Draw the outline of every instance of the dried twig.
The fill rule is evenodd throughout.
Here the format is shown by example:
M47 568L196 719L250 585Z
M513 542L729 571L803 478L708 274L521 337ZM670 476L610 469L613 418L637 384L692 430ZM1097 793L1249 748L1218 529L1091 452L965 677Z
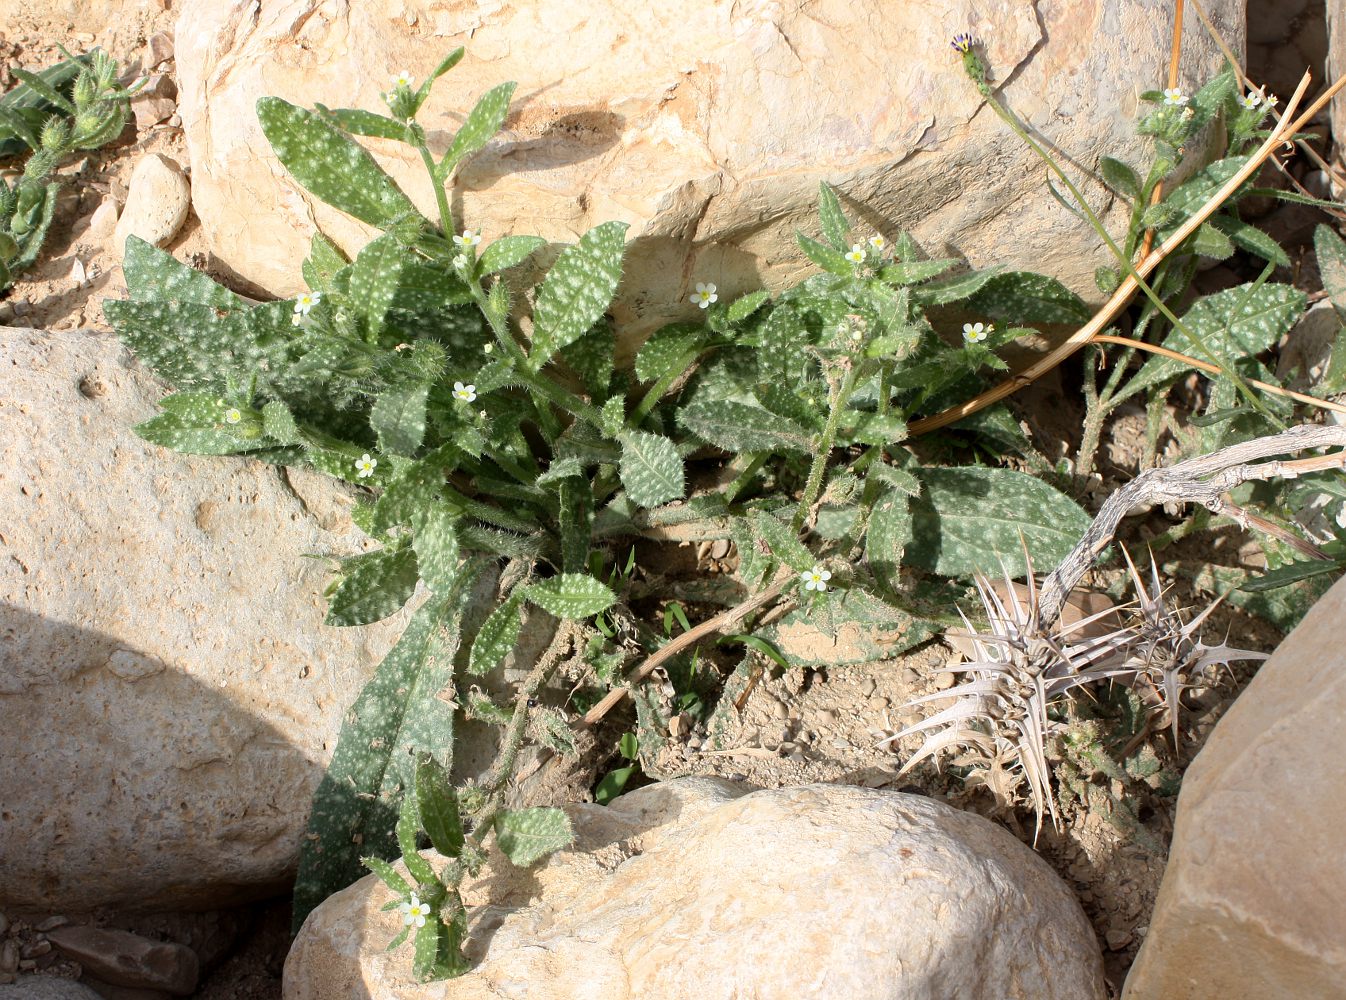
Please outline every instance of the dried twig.
M1023 371L972 399L933 416L913 422L908 429L912 435L922 434L958 421L1018 391L1054 368L1100 334L1128 304L1139 287L1139 281L1150 273L1228 200L1260 167L1282 142L1322 107L1346 82L1345 75L1321 95L1301 118L1287 124L1308 86L1310 75L1306 73L1287 105L1286 114L1246 164L1167 240L1154 252L1136 264L1108 301L1092 319L1046 356Z
M1093 342L1117 344L1175 360L1192 367L1214 374L1219 374L1220 370L1217 365L1199 360L1164 347L1120 336L1100 334L1093 337ZM1304 394L1252 378L1245 378L1246 383L1267 392L1289 398L1318 407L1346 413L1346 405Z
M1184 0L1176 0L1174 22L1167 82L1168 89L1177 88L1180 63L1181 47L1185 5ZM1152 227L1145 231L1143 242L1139 252L1139 259L1144 260L1151 253L1156 229ZM1162 200L1164 185L1162 179L1154 187L1150 202L1151 206L1156 205Z
M643 681L662 663L707 636L733 628L745 617L776 598L793 579L793 574L783 570L780 576L767 588L753 595L738 605L697 625L673 639L628 674L624 686L615 688L584 715L583 722L588 725L595 724L628 695L635 686Z
M1244 482L1277 478L1294 478L1305 473L1346 466L1346 450L1295 461L1276 461L1253 465L1248 462L1317 447L1346 446L1346 425L1302 425L1283 432L1245 442L1165 468L1148 469L1117 491L1105 502L1084 537L1043 583L1039 605L1041 622L1048 625L1058 617L1067 595L1076 587L1102 551L1110 545L1123 518L1138 506L1168 502L1199 503L1219 513L1224 503L1223 494Z

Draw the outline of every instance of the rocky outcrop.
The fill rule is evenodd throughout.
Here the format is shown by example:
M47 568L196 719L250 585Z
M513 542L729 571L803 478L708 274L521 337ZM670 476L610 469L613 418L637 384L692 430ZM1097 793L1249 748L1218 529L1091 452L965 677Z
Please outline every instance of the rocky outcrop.
M217 257L243 277L280 296L301 288L300 265L315 225L350 252L369 240L370 230L306 195L270 154L253 109L259 96L275 95L298 104L380 110L391 76L405 69L421 80L453 47L466 46L468 55L438 86L420 118L441 153L480 93L507 80L519 83L504 132L466 166L451 195L459 223L495 236L530 232L563 243L607 219L630 223L626 278L612 312L633 338L687 312L694 282L717 282L721 301L757 286L779 287L812 270L794 242L797 229L815 233L819 181L837 186L861 238L911 229L929 253L963 255L976 266L1001 263L1044 271L1095 298L1094 270L1111 259L1092 229L1055 202L1044 185L1044 167L980 100L948 44L955 32L974 32L1016 115L1049 137L1072 164L1092 170L1102 154L1140 162L1149 143L1133 134L1138 92L1163 86L1170 46L1171 6L1143 0L1079 0L1058 4L965 0L941 8L870 0L783 4L775 0L680 0L657 4L538 2L331 4L308 0L182 0L176 37L180 112L191 153L194 207ZM367 142L428 217L436 217L432 192L416 152L383 139ZM1192 23L1183 42L1184 89L1209 76L1223 61L1210 37ZM1243 3L1213 0L1205 5L1237 51L1243 44ZM1094 207L1107 208L1107 192L1094 182L1084 187ZM1124 225L1124 206L1112 205L1114 230Z
M1183 779L1171 852L1148 935L1127 980L1123 1000L1261 1000L1265 998L1346 998L1346 873L1341 864L1346 843L1346 778L1340 764L1346 749L1346 662L1342 655L1341 623L1346 611L1346 580L1339 580L1273 654L1215 729Z
M764 790L704 777L648 786L615 800L610 808L588 804L569 807L579 841L534 872L513 871L498 855L464 896L477 909L467 950L476 967L460 980L423 985L412 978L410 947L385 951L400 928L399 913L382 910L392 894L372 876L329 898L309 916L286 962L284 1000L467 1000L602 998L606 1000L677 1000L708 997L875 1000L958 997L1034 1000L1086 1000L1105 997L1100 952L1089 924L1071 892L1034 852L988 821L921 796L833 785Z
M324 477L241 460L182 456L142 441L130 428L155 413L163 390L109 335L0 328L0 762L0 904L70 912L102 906L202 909L266 894L292 873L313 790L332 752L343 715L404 624L400 616L367 628L338 629L322 625L330 564L305 554L352 553L368 544L346 515L352 499Z

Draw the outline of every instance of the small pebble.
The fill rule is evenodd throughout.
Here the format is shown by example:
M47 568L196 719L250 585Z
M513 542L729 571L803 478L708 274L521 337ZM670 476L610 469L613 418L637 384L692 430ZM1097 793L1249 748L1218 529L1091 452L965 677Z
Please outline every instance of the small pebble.
M831 745L833 748L845 750L851 748L850 743L844 739L838 738L831 739Z
M782 756L786 756L796 751L798 746L793 742L787 741L783 741L776 747L776 752Z
M790 754L788 759L795 762L804 762L808 759L802 751L797 750Z
M934 681L934 685L937 690L946 690L952 687L955 682L955 677L953 673L945 671L937 674Z
M875 712L880 712L886 709L890 706L890 702L888 698L879 696L869 698L866 704L867 708Z
M901 724L905 728L919 723L923 717L915 712L903 715L900 720Z
M22 972L30 972L36 968L36 960L30 959L24 959L19 961L18 966L18 970Z
M5 941L0 947L0 972L11 973L17 969L20 959L18 943L11 939Z
M789 710L783 702L777 700L772 704L771 713L774 718L781 719L786 719L789 715Z
M874 678L869 678L861 685L861 692L862 696L867 698L873 695L877 688L877 684Z
M8 917L2 912L0 912L0 935L4 934L8 931L10 922Z
M42 938L33 942L24 947L21 952L22 958L38 958L51 952L52 948L51 942Z
M1108 949L1114 951L1118 951L1126 947L1132 940L1132 935L1130 931L1123 929L1110 929L1105 933L1105 938Z
M913 668L904 668L901 673L901 679L904 684L909 685L913 685L919 682L920 678L919 674Z
M792 707L788 709L787 718L794 723L800 721L801 717L800 712L795 708Z

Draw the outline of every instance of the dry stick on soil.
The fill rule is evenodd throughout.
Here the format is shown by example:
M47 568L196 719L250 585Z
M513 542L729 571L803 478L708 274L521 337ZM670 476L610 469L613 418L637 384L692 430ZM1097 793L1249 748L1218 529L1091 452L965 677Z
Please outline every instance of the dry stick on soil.
M1289 530L1243 508L1225 498L1221 500L1218 513L1233 520L1246 531L1250 527L1276 538L1312 560L1331 561L1331 557L1310 542L1295 534Z
M1185 5L1184 0L1177 0L1175 7L1175 15L1167 82L1167 88L1177 89ZM1138 255L1140 260L1144 260L1151 252L1156 229L1152 227L1147 229ZM1164 185L1162 179L1153 189L1150 202L1151 206L1158 204L1162 199Z
M1346 450L1295 461L1277 461L1251 466L1250 461L1312 448L1346 446L1346 425L1301 425L1284 432L1248 441L1168 467L1146 470L1113 494L1102 507L1080 542L1042 584L1039 601L1040 621L1044 627L1057 620L1066 596L1076 587L1102 551L1111 544L1118 526L1128 513L1140 505L1172 502L1199 503L1218 513L1224 504L1223 494L1245 482L1278 478L1290 479L1309 472L1346 466Z
M793 579L793 573L784 570L773 584L734 607L701 623L673 639L628 674L624 686L613 689L583 717L583 721L587 726L596 723L625 698L635 686L643 681L662 663L707 636L733 628L746 616L776 598Z
M1199 360L1164 347L1116 335L1098 334L1091 339L1095 343L1111 343L1147 352L1178 361L1186 365L1214 374L1219 374L1220 370L1217 365ZM1346 413L1346 405L1301 393L1254 379L1244 378L1247 383L1269 393L1285 397L1317 407Z
M1250 91L1260 91L1255 83L1245 74L1224 38L1208 17L1199 0L1193 0L1194 7L1199 18L1227 60L1233 68L1241 83ZM1339 176L1332 166L1321 157L1306 141L1296 139L1296 144L1317 167L1325 172L1336 181ZM1286 169L1279 159L1273 157L1273 162L1300 193L1312 197ZM1281 118L1281 114L1273 106L1269 110L1278 122ZM1338 218L1346 218L1344 213L1323 209Z
M1046 356L1026 369L973 399L932 416L909 424L909 434L919 435L955 422L1003 399L1036 380L1093 340L1127 305L1139 287L1137 277L1143 279L1210 217L1258 169L1288 134L1292 134L1321 108L1346 82L1345 75L1318 98L1301 119L1287 125L1288 118L1293 112L1307 87L1310 77L1306 72L1287 106L1287 118L1282 120L1246 164L1167 240L1147 258L1136 263L1113 295L1092 320Z

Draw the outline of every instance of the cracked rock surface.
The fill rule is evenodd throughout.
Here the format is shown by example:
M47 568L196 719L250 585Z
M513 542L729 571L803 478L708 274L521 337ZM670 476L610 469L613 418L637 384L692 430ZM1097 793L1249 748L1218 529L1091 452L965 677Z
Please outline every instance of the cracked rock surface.
M354 553L369 543L342 512L351 500L323 476L292 469L311 501L307 507L272 467L249 461L178 455L136 437L131 425L153 416L165 388L135 363L113 336L85 331L53 332L0 327L0 755L5 772L0 831L0 905L78 912L104 906L200 909L265 896L293 870L312 792L333 750L343 715L403 625L402 615L369 627L343 630L322 625L330 563L303 553Z
M1093 231L1050 197L1040 161L991 113L965 77L947 41L960 30L976 35L1012 110L1081 170L1094 170L1100 155L1139 160L1144 143L1133 135L1137 95L1164 82L1171 34L1170 6L1146 0L961 0L946 4L852 0L786 4L775 0L681 0L653 5L392 0L385 4L334 4L310 0L184 0L176 36L182 123L191 152L194 206L215 254L239 274L281 297L302 289L300 267L316 224L349 253L367 243L372 231L304 193L271 154L253 110L259 96L276 95L296 104L383 110L381 94L401 69L422 80L447 52L463 44L467 56L437 86L420 117L439 156L479 95L505 81L519 82L503 132L466 164L451 192L457 226L483 230L487 239L527 232L565 243L604 220L629 222L626 276L612 314L633 341L689 311L687 297L697 280L717 282L721 301L759 287L780 288L812 270L794 242L797 229L815 234L818 182L836 185L861 238L910 229L929 254L1042 270L1095 300L1094 270L1111 259ZM432 191L415 150L386 140L363 140L429 218L437 218ZM1193 24L1184 37L1182 87L1189 92L1223 62L1211 38ZM1238 52L1244 44L1244 5L1236 0L1213 0L1205 6ZM1083 188L1097 211L1126 212L1097 182Z
M392 894L374 875L331 897L309 916L286 962L285 1000L490 1000L600 997L604 1000L678 1000L709 997L753 997L759 1000L913 1000L937 996L1004 1000L1102 1000L1105 995L1098 942L1074 895L1038 855L988 820L917 795L836 785L816 785L768 790L715 778L688 778L647 786L603 805L568 806L578 843L531 872L512 869L494 851L488 867L463 895L473 911L467 952L477 966L462 979L419 985L412 977L410 947L385 951L401 926L398 912L381 910Z

